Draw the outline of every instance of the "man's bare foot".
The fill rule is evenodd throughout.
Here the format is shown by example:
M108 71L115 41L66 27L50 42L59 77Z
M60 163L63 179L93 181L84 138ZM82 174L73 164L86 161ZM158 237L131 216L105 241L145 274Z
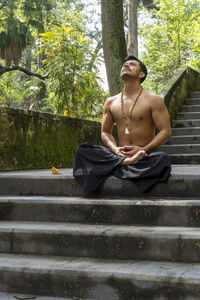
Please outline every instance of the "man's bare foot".
M129 158L125 158L122 162L121 165L128 165L132 164L138 160L140 158L144 156L147 156L147 153L143 150L139 150L135 155Z

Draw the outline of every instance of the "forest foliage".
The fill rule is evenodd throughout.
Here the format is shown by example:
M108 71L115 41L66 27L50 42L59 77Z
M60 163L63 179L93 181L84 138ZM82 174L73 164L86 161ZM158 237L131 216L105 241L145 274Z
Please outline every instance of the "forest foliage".
M150 13L143 8L142 13L144 19L148 19L150 16L150 22L145 22L147 23L140 27L140 34L144 41L144 46L145 50L141 53L141 57L145 62L148 67L148 78L145 83L145 87L146 87L156 93L160 92L161 89L164 88L168 80L182 67L189 66L197 70L200 70L200 2L197 0L160 0L157 4L158 8Z
M0 0L0 105L46 111L73 117L94 118L101 117L103 104L108 94L102 87L100 68L103 61L102 48L102 40L100 12L100 1L68 0ZM148 77L144 84L145 88L157 93L163 88L176 71L185 66L189 66L200 71L200 4L198 0L154 0L155 6L149 11L145 1L140 1L138 6L139 44L139 58L143 60L148 68ZM10 71L16 64L32 73L33 76L28 76L23 72L17 71ZM122 0L124 6L125 39L127 43L126 11L129 0ZM34 76L36 73L42 75L43 79ZM5 67L10 68L5 73ZM88 7L92 9L88 13Z
M91 37L94 33L94 29L90 30L86 29L87 17L83 10L85 4L78 0L70 1L58 0L60 1L48 0L1 0L0 3L0 76L0 104L12 107L20 107L37 110L42 110L62 114L73 117L101 117L102 106L107 96L100 83L99 66L103 56L99 54L98 44L99 32L96 33L96 38ZM1 68L6 66L11 67L15 65L20 65L34 75L30 77L18 71L1 74ZM34 77L35 72L44 75L45 81Z

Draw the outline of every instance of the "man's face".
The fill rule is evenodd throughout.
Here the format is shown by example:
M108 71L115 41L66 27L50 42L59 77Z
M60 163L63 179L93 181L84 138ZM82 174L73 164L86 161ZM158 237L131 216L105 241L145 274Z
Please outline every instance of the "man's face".
M129 77L138 78L140 81L143 76L144 76L144 72L142 71L138 61L134 60L129 60L125 62L122 67L120 76L121 76L122 79L126 79L124 78Z

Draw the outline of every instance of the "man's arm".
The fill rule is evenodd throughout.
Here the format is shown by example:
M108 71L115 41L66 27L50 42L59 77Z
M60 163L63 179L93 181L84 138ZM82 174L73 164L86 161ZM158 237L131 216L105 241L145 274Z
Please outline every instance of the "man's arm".
M146 145L143 149L146 151L148 151L156 148L163 144L168 140L171 135L171 126L170 121L169 114L163 99L159 96L155 96L152 100L152 105L151 110L152 118L155 124L155 125L159 132L158 133L153 139L151 142Z
M117 147L116 141L115 140L112 134L113 124L114 126L114 120L110 110L110 107L112 103L114 100L113 98L108 98L110 99L107 99L104 105L103 115L101 129L101 136L102 140L106 146L108 146L116 155L120 156L124 156L121 152L121 150L124 148L122 147Z

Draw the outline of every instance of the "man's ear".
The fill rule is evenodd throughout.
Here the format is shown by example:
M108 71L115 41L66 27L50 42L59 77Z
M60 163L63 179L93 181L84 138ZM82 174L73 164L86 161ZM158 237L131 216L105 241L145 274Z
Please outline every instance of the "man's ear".
M139 75L139 77L141 80L144 76L145 78L145 74L142 70Z

